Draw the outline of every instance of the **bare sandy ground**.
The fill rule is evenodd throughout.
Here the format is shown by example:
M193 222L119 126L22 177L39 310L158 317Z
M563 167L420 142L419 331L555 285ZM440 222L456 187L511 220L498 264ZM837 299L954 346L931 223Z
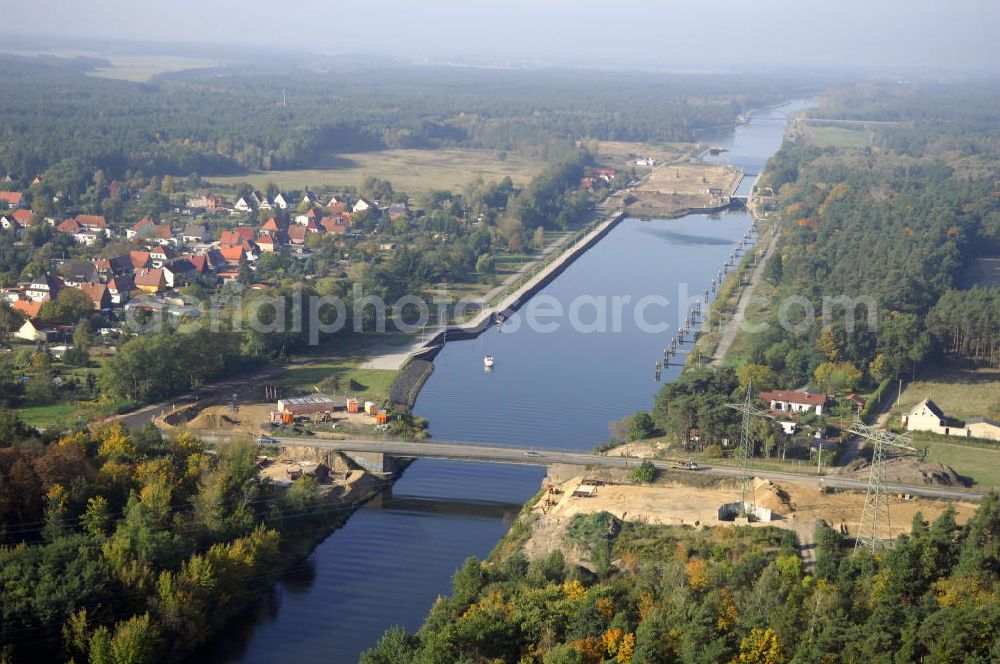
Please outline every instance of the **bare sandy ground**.
M714 488L698 488L676 483L647 486L609 484L600 486L593 497L574 497L572 492L584 482L580 476L555 486L556 493L547 494L533 509L534 520L532 536L525 545L525 554L530 558L541 557L560 547L569 559L581 562L564 538L567 524L576 514L590 514L606 511L626 521L642 521L651 524L736 527L735 522L718 520L718 508L723 504L737 501L739 496L735 483ZM755 494L757 503L772 510L776 517L772 522L753 525L768 525L795 530L801 541L810 541L817 522L821 519L836 528L845 525L849 534L856 532L865 498L864 492L845 492L823 493L812 485L788 482L779 485L766 480L757 480ZM890 503L890 526L893 537L910 530L913 516L919 511L925 520L933 520L947 508L948 502L922 499L905 500L894 497ZM978 505L972 502L953 502L957 512L956 518L960 524L969 519Z

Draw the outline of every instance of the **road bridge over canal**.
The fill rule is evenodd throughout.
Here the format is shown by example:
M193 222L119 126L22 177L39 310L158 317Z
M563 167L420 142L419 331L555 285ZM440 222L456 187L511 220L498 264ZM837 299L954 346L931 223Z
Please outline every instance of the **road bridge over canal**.
M326 439L277 437L276 442L281 445L335 450L347 454L371 470L388 470L394 458L425 458L457 461L511 464L545 467L560 465L621 468L631 468L641 463L640 459L626 457L597 455L592 453L532 447L501 446L439 441L424 441L420 442L366 439ZM820 477L787 472L760 469L754 472L756 476L773 481L795 482L842 489L867 490L867 479L854 479L832 474ZM930 498L976 500L982 497L983 493L958 488L923 485L887 484L889 492ZM679 470L675 461L652 460L654 466L661 470L680 473L699 473L725 477L738 478L741 471L737 467L701 465L697 470ZM202 436L210 441L210 436Z

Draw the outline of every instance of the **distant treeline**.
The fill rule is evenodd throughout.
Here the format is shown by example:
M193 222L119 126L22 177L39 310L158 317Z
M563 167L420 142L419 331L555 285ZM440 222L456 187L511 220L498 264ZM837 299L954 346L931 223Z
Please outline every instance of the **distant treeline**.
M461 70L408 68L317 74L291 69L287 75L248 73L244 70L198 70L161 76L142 84L87 76L85 63L9 57L0 57L0 86L10 91L0 112L0 173L25 182L68 159L104 170L111 177L121 177L127 170L150 174L227 173L311 166L332 153L387 148L430 148L455 145L502 149L541 145L550 140L588 138L639 141L690 140L699 128L729 124L749 108L776 101L802 90L800 83L729 76L704 77L602 72Z

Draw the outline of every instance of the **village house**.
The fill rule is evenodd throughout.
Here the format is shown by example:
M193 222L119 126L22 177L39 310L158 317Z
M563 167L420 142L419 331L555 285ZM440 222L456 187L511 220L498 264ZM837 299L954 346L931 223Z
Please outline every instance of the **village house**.
M299 225L291 226L287 231L287 235L289 239L289 243L293 245L302 245L304 244L307 231L305 226Z
M8 208L21 208L24 204L24 198L22 193L9 191L0 191L0 204L4 205Z
M185 244L197 244L204 243L209 237L206 227L202 225L193 224L188 226L181 232L180 236L181 242Z
M26 297L36 302L43 302L55 299L64 286L62 279L57 276L46 273L41 276L33 280L25 290Z
M219 248L219 251L227 264L231 266L239 265L245 256L244 246L237 244L234 245L225 245Z
M259 227L259 236L273 238L283 231L283 224L279 223L274 217L272 217Z
M260 249L262 253L271 253L275 251L275 240L270 236L264 235L257 240L256 244Z
M23 209L17 209L9 215L24 228L28 228L32 225L32 221L34 214L31 210Z
M95 258L93 262L100 278L105 282L117 275L127 274L135 271L130 256L126 255L122 255L107 259Z
M111 236L110 230L104 215L78 214L75 218L76 222L85 228L96 233L109 237Z
M282 210L286 210L291 205L290 201L286 198L284 194L279 192L275 197L273 201L273 205L277 208Z
M339 215L337 216L324 218L320 223L327 233L339 234L346 233L348 226L348 218Z
M37 318L40 312L43 302L23 299L18 299L12 303L12 308L17 311L23 314L28 318Z
M85 227L75 220L70 219L62 222L56 226L56 230L60 232L72 235L75 243L87 246L92 246L97 242L98 236L103 233Z
M346 206L347 202L346 198L338 195L333 195L328 202L327 207L332 209L338 207L342 208L342 209Z
M5 230L12 231L17 235L20 235L24 229L24 225L19 222L12 216L0 216L0 228Z
M226 230L222 232L220 239L220 245L233 245L242 244L245 242L251 242L255 240L257 236L256 229L248 226L242 226L232 230Z
M31 342L47 342L53 339L56 335L56 331L52 328L47 326L35 317L24 322L22 326L14 333L14 337L23 340Z
M197 273L195 266L189 261L183 258L179 258L163 266L165 282L168 287L173 288L188 285L196 279Z
M312 221L318 221L322 218L322 214L315 209L310 209L304 213L299 214L294 218L295 224L306 226Z
M931 399L927 398L916 405L907 413L902 416L902 425L908 431L927 431L946 435L950 435L952 427L948 426L948 420L942 411Z
M100 280L96 266L92 263L86 261L76 260L71 260L63 263L60 267L60 275L63 279L64 285L76 288L80 288L83 284L96 283Z
M252 191L247 194L239 197L234 204L234 209L241 212L250 212L260 207L262 202L262 197L256 192Z
M166 286L166 282L163 268L156 268L154 269L143 269L137 272L135 276L135 284L137 288L145 293L150 293L154 294L162 292Z
M204 254L200 255L185 254L181 257L190 262L195 272L195 278L197 279L205 276L211 267L208 256Z
M177 257L176 251L167 246L161 246L150 249L149 254L150 264L155 268L162 268L167 262L172 260Z
M112 308L112 303L111 296L106 285L98 283L85 283L79 289L90 298L93 304L95 311L99 312L108 310Z
M150 266L151 263L150 258L150 251L134 250L130 252L130 258L134 272Z
M966 420L966 436L996 441L1000 441L1000 422L984 417L977 417Z
M130 293L136 288L132 274L116 275L108 281L106 285L112 305L119 306L124 305L130 298Z
M316 205L318 200L316 196L308 190L304 192L301 203L304 203L311 206Z
M362 197L357 200L352 208L352 212L362 212L368 210L378 211L375 203L363 197Z
M148 218L144 218L136 223L125 231L127 239L134 239L142 237L142 234L145 229L156 225L154 221Z
M817 415L822 415L828 398L825 394L794 391L776 390L774 391L767 391L759 393L758 397L768 403L769 408L775 413L792 414L800 414L812 411Z
M907 413L902 416L902 424L907 431L925 431L945 435L970 437L989 440L1000 441L1000 422L984 417L976 417L968 419L964 425L946 416L941 409L928 397L916 405Z
M200 192L187 201L187 207L212 211L224 209L227 204L223 196L206 192Z
M410 216L410 210L407 203L393 203L387 208L387 212L390 219L394 221L402 219L408 220Z

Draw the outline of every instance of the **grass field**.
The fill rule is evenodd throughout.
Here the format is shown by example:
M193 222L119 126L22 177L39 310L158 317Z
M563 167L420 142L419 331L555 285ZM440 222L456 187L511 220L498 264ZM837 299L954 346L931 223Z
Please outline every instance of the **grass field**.
M898 416L907 411L925 398L930 398L943 410L946 416L964 420L971 417L986 416L990 407L1000 400L1000 369L970 369L951 363L943 363L921 371L921 378L911 383L904 389L899 404L893 409L894 421L898 422Z
M314 392L320 383L331 376L336 376L342 385L341 392L346 391L346 385L352 380L363 388L352 393L360 399L377 400L388 398L389 389L399 372L395 371L359 368L366 357L366 350L385 341L384 337L358 335L339 340L334 344L327 344L315 348L312 352L293 358L293 362L283 368L279 381L280 385L294 394Z
M44 428L60 423L65 423L74 421L78 415L82 414L72 403L58 403L47 405L38 405L19 408L18 412L27 425Z
M941 463L950 466L960 475L973 481L976 485L1000 487L1000 445L990 444L987 440L980 444L971 445L949 442L947 437L924 433L914 432L914 439L920 447L927 446L927 460Z
M863 127L853 128L809 125L806 129L806 135L810 143L822 148L827 147L857 149L869 147L869 138L867 129Z
M124 55L101 56L111 60L112 66L108 68L99 68L89 73L90 76L136 82L144 82L161 73L213 67L219 65L215 61L183 57L179 56L130 54Z
M282 189L299 189L323 186L337 187L358 186L369 176L390 180L396 189L407 192L434 190L458 191L480 176L486 181L498 181L508 176L517 184L526 184L544 168L544 161L512 152L503 159L495 151L455 148L438 150L388 150L338 155L328 163L312 169L258 172L238 176L208 177L212 182L222 185L235 185L246 182L262 189L272 182Z

